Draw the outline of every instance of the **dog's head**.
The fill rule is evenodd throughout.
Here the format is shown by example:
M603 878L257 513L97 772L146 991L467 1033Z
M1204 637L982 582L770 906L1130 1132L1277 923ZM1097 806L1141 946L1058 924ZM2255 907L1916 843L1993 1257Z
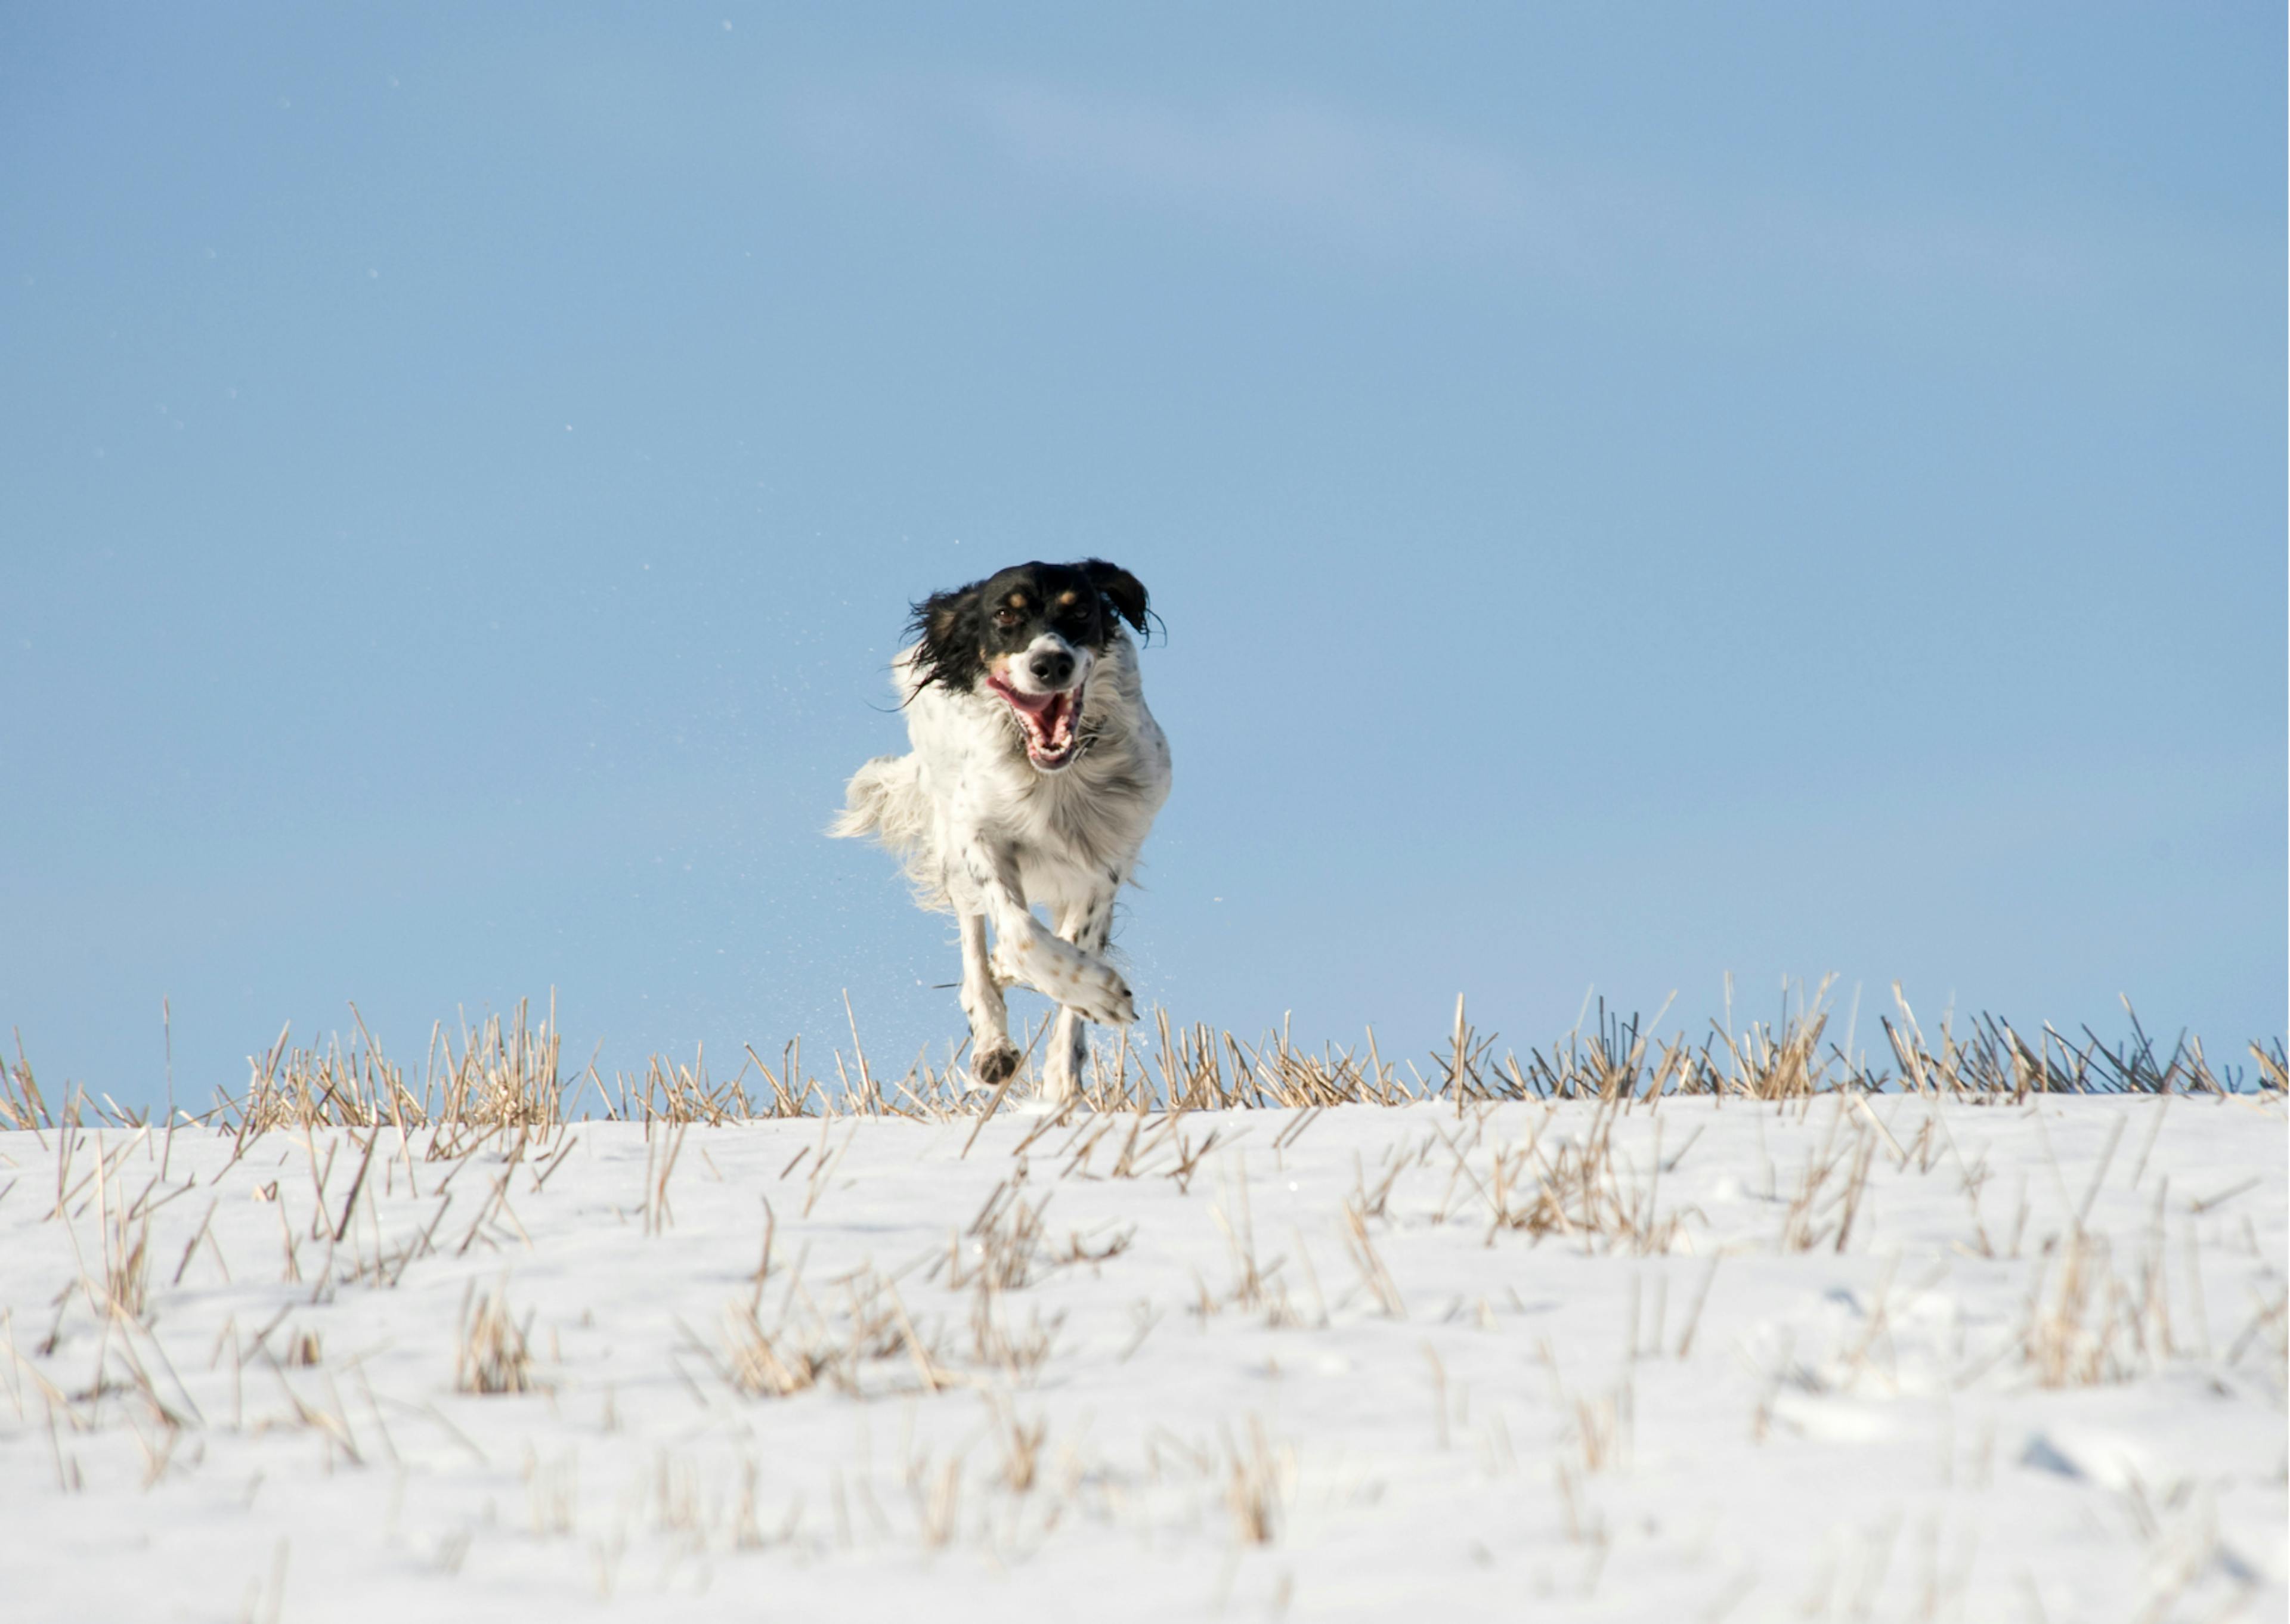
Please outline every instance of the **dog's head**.
M1033 562L1005 568L986 580L933 596L914 606L916 690L934 684L949 691L989 693L1005 704L1018 725L1030 763L1041 772L1061 771L1079 755L1084 741L1077 724L1092 667L1119 634L1119 620L1144 632L1148 612L1146 590L1133 574L1104 561L1093 559L1067 565Z

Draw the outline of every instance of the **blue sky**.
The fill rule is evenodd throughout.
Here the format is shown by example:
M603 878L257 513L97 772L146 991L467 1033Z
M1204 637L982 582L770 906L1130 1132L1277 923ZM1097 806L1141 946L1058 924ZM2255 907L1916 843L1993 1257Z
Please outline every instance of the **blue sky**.
M1862 987L1862 1041L1898 978L1915 1003L2120 1034L2119 995L2221 1054L2285 1028L2284 20L2278 7L8 7L0 26L0 1006L42 1075L151 1100L164 1088L160 999L172 1001L176 1092L203 1099L290 1020L305 1037L347 1026L352 999L394 1051L418 1053L432 1022L556 993L570 1050L626 1067L652 1051L841 1038L846 988L878 1065L959 1036L948 927L911 909L886 858L820 836L853 767L903 742L884 676L909 599L1028 557L1112 556L1146 580L1169 633L1143 659L1178 776L1120 937L1141 997L1186 1020L1418 1049L1443 1030L1456 995L1520 1046L1563 1033L1588 990L1698 1029L1735 978L1737 1014L1771 1012L1785 977Z

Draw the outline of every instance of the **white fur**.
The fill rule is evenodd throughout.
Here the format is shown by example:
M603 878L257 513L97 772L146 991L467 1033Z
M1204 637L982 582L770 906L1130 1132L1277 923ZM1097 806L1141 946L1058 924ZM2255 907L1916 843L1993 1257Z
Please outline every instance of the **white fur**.
M1064 769L1045 772L1029 761L1011 708L989 692L918 686L912 649L899 656L893 671L907 712L912 752L870 760L848 782L845 810L829 831L840 838L872 835L901 860L921 907L954 912L960 921L964 963L961 1001L972 1030L972 1070L983 1081L999 1081L1017 1062L1000 988L1015 983L1033 988L1061 1005L1045 1064L1047 1097L1062 1101L1077 1085L1086 1054L1085 1021L1125 1025L1136 1018L1130 988L1103 957L1117 890L1132 878L1146 835L1171 786L1168 742L1143 701L1135 645L1117 627L1102 652L1083 662L1082 752ZM1054 928L1045 928L1029 909L1045 905ZM989 953L985 928L991 922L996 941Z

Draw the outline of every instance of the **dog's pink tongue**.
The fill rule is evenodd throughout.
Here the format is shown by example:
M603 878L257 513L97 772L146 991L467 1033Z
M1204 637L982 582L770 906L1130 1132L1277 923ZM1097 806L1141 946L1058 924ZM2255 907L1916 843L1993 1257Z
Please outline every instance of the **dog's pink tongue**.
M1075 709L1074 696L1068 691L1030 695L997 682L994 687L1014 708L1022 713L1037 734L1040 746L1061 749L1069 738Z
M1049 701L1037 716L1037 724L1042 729L1045 741L1053 750L1061 750L1069 740L1073 707L1069 694L1059 693L1049 696Z

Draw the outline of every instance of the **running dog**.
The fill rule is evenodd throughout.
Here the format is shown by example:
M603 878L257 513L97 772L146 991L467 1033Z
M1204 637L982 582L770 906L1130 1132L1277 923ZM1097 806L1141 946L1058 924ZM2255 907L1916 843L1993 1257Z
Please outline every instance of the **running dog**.
M1172 784L1169 745L1143 700L1136 649L1125 627L1143 636L1149 624L1147 590L1129 572L1095 558L1065 565L1030 562L914 604L910 644L893 664L913 749L870 760L848 780L845 809L829 831L837 837L874 836L902 861L920 906L958 916L963 959L960 1000L971 1029L970 1070L981 1084L1000 1084L1022 1058L1008 1036L1004 986L1029 986L1061 1005L1046 1059L1045 1098L1061 1103L1076 1089L1087 1057L1086 1024L1125 1025L1136 1020L1131 988L1103 957L1117 889L1132 878L1145 836ZM1045 904L1053 924L1046 928L1029 909Z

